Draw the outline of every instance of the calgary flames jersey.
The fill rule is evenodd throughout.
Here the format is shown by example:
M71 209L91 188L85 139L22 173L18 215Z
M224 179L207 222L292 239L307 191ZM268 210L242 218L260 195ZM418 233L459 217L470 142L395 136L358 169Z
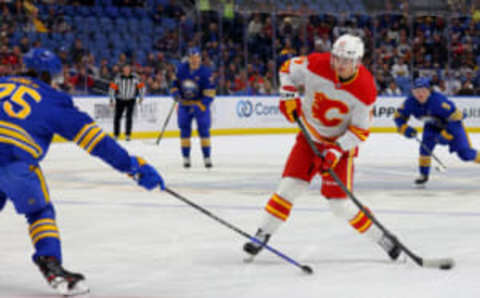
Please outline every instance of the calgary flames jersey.
M342 83L335 73L330 63L331 53L315 53L308 56L296 57L285 62L280 69L281 88L288 90L290 86L304 86L304 96L302 100L302 119L311 136L318 142L337 143L345 151L352 149L368 137L371 118L371 111L377 95L374 79L370 72L361 64L352 79Z

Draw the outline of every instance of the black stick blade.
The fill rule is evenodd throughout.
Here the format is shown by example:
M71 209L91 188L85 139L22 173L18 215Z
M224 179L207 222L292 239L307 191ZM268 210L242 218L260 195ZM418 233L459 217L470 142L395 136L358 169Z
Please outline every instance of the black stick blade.
M307 265L304 265L300 268L302 268L303 272L308 274L312 274L314 273L312 268L311 267Z
M423 263L422 266L424 267L433 268L437 268L443 270L448 270L452 269L455 265L455 261L453 259L449 258L444 258L440 259L423 259Z

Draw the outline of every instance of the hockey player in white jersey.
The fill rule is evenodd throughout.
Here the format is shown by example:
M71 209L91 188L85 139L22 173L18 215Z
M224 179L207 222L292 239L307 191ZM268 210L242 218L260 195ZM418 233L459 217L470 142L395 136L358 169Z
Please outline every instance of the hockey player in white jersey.
M254 236L265 244L289 216L294 202L307 188L315 174L322 174L321 194L325 197L332 212L338 217L347 221L354 229L382 247L394 261L402 250L387 236L350 200L347 195L326 171L332 169L348 189L352 192L354 172L354 159L358 153L358 145L368 138L372 106L376 99L376 88L372 75L361 63L364 52L364 45L360 38L346 34L339 37L335 42L331 53L315 53L302 57L295 57L285 62L279 72L281 84L280 110L290 122L294 122L294 112L301 119L319 150L323 153L324 159L316 157L302 132L298 134L285 166L277 191L271 196L266 205L263 220ZM257 255L263 247L255 242L247 242L242 249L251 257ZM304 87L304 97L300 98L298 92L300 86Z

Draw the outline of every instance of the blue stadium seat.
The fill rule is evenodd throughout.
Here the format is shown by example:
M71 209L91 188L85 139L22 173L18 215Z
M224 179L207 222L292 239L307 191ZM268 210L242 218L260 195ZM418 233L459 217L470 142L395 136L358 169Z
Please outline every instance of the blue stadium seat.
M138 18L142 18L147 16L147 10L145 8L141 7L135 7L133 8L134 16L136 16Z
M176 28L177 26L177 24L175 20L170 18L165 18L163 24L167 30L172 30Z
M129 7L120 7L119 11L120 15L122 15L124 17L128 18L132 16L133 14L132 9Z
M36 5L36 6L38 10L38 15L42 17L48 15L48 5L39 3L39 4Z
M64 15L71 17L74 17L76 15L75 11L75 7L70 5L66 5L63 7L64 13Z
M112 0L96 0L96 5L100 5L105 7L112 6Z
M91 11L89 6L83 5L79 5L78 7L77 5L77 10L78 14L84 17L88 17L88 16L92 15L92 11Z
M106 10L105 11L107 15L113 19L117 18L119 16L119 12L117 7L115 6L107 6Z
M103 6L99 5L96 5L92 7L92 12L95 16L100 17L104 16L105 14L104 9L103 11Z
M98 26L99 20L94 16L89 16L85 18L85 24L88 26Z
M142 18L140 22L141 22L142 26L152 26L154 25L152 19L149 17L144 17L146 18Z
M165 29L164 28L160 26L155 26L152 34L154 38L154 39L158 39L163 37L165 33Z
M117 17L115 20L115 23L117 27L126 27L127 25L127 20L125 18L121 17Z

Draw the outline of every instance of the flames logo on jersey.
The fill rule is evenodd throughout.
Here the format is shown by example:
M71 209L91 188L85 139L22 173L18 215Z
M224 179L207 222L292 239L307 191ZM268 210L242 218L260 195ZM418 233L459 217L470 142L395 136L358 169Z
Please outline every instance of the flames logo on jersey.
M328 98L325 94L320 92L316 92L314 98L312 109L312 113L313 117L317 119L325 126L330 126L328 127L336 126L342 123L343 119L342 118L327 116L327 113L331 110L335 109L340 114L348 114L349 110L348 106L344 103L340 101Z

